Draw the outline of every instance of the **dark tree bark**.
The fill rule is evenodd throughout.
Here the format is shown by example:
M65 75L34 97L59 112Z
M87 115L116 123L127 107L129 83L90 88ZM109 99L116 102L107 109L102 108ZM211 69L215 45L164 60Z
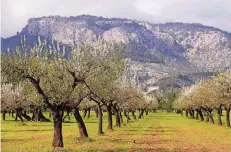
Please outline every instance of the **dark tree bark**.
M119 113L121 124L124 123L123 118L121 111Z
M50 120L46 118L43 114L41 110L40 110L38 114L38 118L40 118L37 120L45 122L50 122Z
M196 112L196 118L194 119L198 120L199 118L199 114L200 113Z
M213 118L210 114L209 119L210 117L210 121L213 125L215 123Z
M226 109L226 121L227 127L230 127L230 108L226 108L225 111Z
M91 108L88 108L87 111L87 115L88 113L87 118L91 118L90 117Z
M123 112L126 118L127 118L127 113L124 109L124 112Z
M207 111L208 115L209 118L211 123L214 124L214 120L212 116L212 109L208 109Z
M128 124L131 119L129 115L130 111L128 111L127 114L127 122Z
M132 109L132 114L134 121L136 118L135 111L133 110Z
M217 108L216 107L218 119L218 125L222 125L221 114L222 116L222 111L221 107Z
M16 115L15 120L16 122L18 120L18 116L16 111Z
M188 110L186 110L186 117L188 117Z
M24 112L21 112L21 116L27 120L27 121L31 121L31 117L26 114L26 111L22 111Z
M84 109L83 112L83 118L85 118L87 113L87 109Z
M119 110L117 107L117 104L114 104L113 107L114 112L116 120L116 127L121 127L121 123L120 119Z
M209 122L209 117L210 116L206 115L206 122Z
M115 111L116 123L117 128L118 127L122 127L121 126L120 116L118 111L119 110Z
M65 112L67 112L65 116L64 116L62 121L64 122L66 117L68 117L69 122L70 120L70 109L69 109Z
M144 109L141 109L139 114L138 119L141 119L143 117Z
M98 119L99 113L99 112L98 108L95 108L96 119L97 117Z
M201 109L197 109L197 112L200 117L200 120L203 121L204 121L204 119Z
M4 109L2 112L2 120L5 121L6 119L6 111Z
M190 109L189 112L190 118L192 118L192 111Z
M113 130L112 116L112 106L113 105L109 104L105 107L107 107L108 119L108 123L107 130Z
M22 123L24 121L22 117L22 111L20 109L16 109L16 116L15 120L17 120L18 117L21 121Z
M194 110L189 109L191 110L189 110L190 118L192 119L196 118L194 116Z
M142 109L141 112L141 117L144 117L144 111L146 110Z
M37 121L50 122L50 120L46 118L43 114L41 109L39 108L35 108L33 111L32 119L33 121Z
M34 109L32 113L32 119L31 117L32 121L38 121L38 114L37 109Z
M11 116L14 117L14 111L11 111Z
M98 119L99 117L98 128L98 134L100 135L104 133L103 130L103 115L102 108L99 102L98 104L97 102L98 106L98 110L99 112L98 111L99 115Z
M195 119L195 113L193 109L192 112L192 119Z
M57 111L52 111L53 120L54 122L53 121L54 127L54 135L52 145L54 147L63 147L63 142L62 129L62 125L63 111L61 110L55 110Z
M205 122L209 122L209 116L207 110L205 108L201 108L204 110L202 110L203 112L203 116L206 116Z
M86 127L84 122L79 112L79 109L78 108L74 108L73 111L73 113L78 125L80 136L81 138L85 138L89 136L88 135Z
M145 110L145 114L148 115L148 110Z

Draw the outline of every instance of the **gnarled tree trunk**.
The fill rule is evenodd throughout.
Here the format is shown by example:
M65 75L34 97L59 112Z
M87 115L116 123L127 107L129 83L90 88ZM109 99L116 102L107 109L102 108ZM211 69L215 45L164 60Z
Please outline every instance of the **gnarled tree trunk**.
M194 119L198 120L199 118L199 114L200 113L196 112L196 118Z
M22 117L22 111L20 109L16 109L16 116L15 120L17 120L18 117L21 121L22 123L24 121Z
M27 120L27 121L31 121L31 117L26 114L26 111L22 112L21 111L21 116Z
M117 128L118 127L122 127L121 126L120 116L118 111L119 110L115 111L116 123Z
M50 122L50 120L46 118L43 114L41 109L40 108L36 108L36 110L35 108L33 112L32 119L33 121L37 121Z
M116 105L113 105L114 112L116 120L116 127L121 127L120 115L119 114L119 109L117 109Z
M3 110L2 113L2 120L5 121L6 119L6 110Z
M108 105L107 106L108 120L108 125L107 130L113 130L112 116L112 105L110 104Z
M212 116L212 109L208 109L207 112L209 118L211 123L214 124L214 120Z
M98 128L98 134L100 135L104 133L103 130L103 115L102 108L98 102L98 111L99 115L98 119L99 117Z
M57 111L52 111L53 120L54 122L53 121L54 127L54 133L52 145L54 147L63 147L63 142L62 129L62 125L63 111L61 110L55 110Z
M222 111L221 107L217 108L216 107L218 119L218 125L222 125L221 114L222 116Z
M197 109L197 112L200 117L200 120L203 121L204 121L204 119L201 109Z
M143 117L144 109L141 109L139 114L138 119L141 119Z
M121 123L124 123L123 118L121 111L119 113Z
M134 121L136 118L135 111L133 110L132 109L132 114Z
M79 109L78 108L74 108L73 111L73 113L78 125L80 136L80 137L84 138L89 136L88 135L86 127L84 122L79 112Z
M68 112L66 114L63 118L63 123L65 120L67 116L69 121L70 121L70 111L72 110L69 109L65 111Z
M95 108L96 119L97 117L98 119L99 113L99 112L98 108Z
M85 118L87 113L87 109L84 109L83 112L83 118Z
M87 118L91 118L90 117L91 108L88 108L87 111Z
M230 127L230 108L226 108L225 111L226 109L226 121L227 127Z
M145 110L145 114L148 115L148 110Z
M189 112L191 120L192 119L196 118L194 116L194 110L190 109Z
M126 118L127 116L127 122L128 124L131 119L129 115L130 111L128 111L127 114Z
M11 114L11 116L14 117L14 111L12 109Z

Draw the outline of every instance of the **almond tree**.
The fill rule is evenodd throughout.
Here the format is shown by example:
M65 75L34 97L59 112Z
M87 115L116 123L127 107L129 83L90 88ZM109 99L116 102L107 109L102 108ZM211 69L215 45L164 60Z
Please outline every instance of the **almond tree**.
M83 83L86 78L90 73L91 69L93 68L94 62L91 52L93 47L87 46L83 46L73 50L71 55L67 56L64 50L56 50L55 47L47 46L46 42L42 43L39 41L32 49L28 49L23 43L21 47L18 47L14 50L8 51L8 53L2 55L2 74L6 76L9 82L22 81L27 80L36 90L38 94L42 99L43 103L53 116L54 128L54 136L52 146L55 147L63 147L62 127L62 123L63 113L67 105L71 102L70 98L72 94L75 90L77 86Z
M72 97L70 99L71 103L67 105L67 109L71 109L72 110L78 126L79 132L81 138L85 138L89 136L88 135L87 129L81 115L80 114L79 109L81 108L81 104L88 102L89 101L86 101L87 98L90 94L89 90L88 90L84 84L81 85L80 84L72 94Z
M186 111L186 114L187 118L189 113L192 119L194 115L192 111L194 107L194 103L193 102L195 90L197 89L197 85L191 85L193 86L183 88L182 92L179 94L178 98L175 103L175 107L179 108Z
M230 119L231 101L231 74L228 72L224 72L226 73L221 73L217 75L213 78L214 82L214 86L213 89L215 90L218 100L220 106L221 104L224 108L226 112L226 119L227 127L230 127ZM220 109L220 116L221 114L221 107ZM221 121L221 119L219 120ZM219 123L221 124L221 122Z
M224 73L220 73L210 78L203 80L202 80L197 84L193 86L188 89L184 89L177 101L176 104L177 107L184 108L186 109L186 113L187 115L187 110L194 109L196 110L198 115L201 117L201 121L205 120L204 119L202 113L203 110L206 113L207 117L206 122L210 119L213 124L214 120L212 114L212 110L216 110L218 118L218 125L222 125L222 124L221 116L223 107L226 111L226 116L227 126L230 127L230 120L229 116L230 110L231 84L230 86L231 82L230 73L226 72Z
M26 113L25 108L28 108L30 104L26 100L22 84L12 85L14 84L2 84L1 93L1 99L3 106L3 108L5 108L7 107L15 110L16 112L16 117L19 117L22 122L24 121L23 118L27 119L29 122L31 119ZM4 117L5 116L3 112L3 119Z
M88 78L85 82L85 84L90 91L91 93L90 100L91 100L95 101L98 106L99 112L99 128L98 133L101 134L103 133L102 128L102 106L105 106L107 110L108 118L108 125L107 130L113 130L112 121L112 116L113 104L116 100L116 90L117 90L120 83L120 76L121 76L124 69L123 53L124 49L123 46L115 44L110 44L106 47L104 46L99 49L104 51L102 52L98 52L97 56L102 58L98 58L98 62L99 68L97 68L94 72L94 77L92 77Z
M120 127L122 122L124 124L121 112L123 111L125 116L126 116L127 120L128 123L130 119L129 114L131 112L134 119L136 119L135 113L134 113L137 107L136 107L138 103L138 100L135 99L139 96L138 95L135 89L130 86L125 86L121 85L121 87L117 90L116 95L116 105L117 107L114 107L115 114L116 118L116 126ZM113 105L115 106L115 104Z

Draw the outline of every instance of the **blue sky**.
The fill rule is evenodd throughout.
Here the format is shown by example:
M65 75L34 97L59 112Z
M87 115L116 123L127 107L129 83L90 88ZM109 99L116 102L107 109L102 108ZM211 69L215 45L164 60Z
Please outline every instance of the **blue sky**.
M75 16L85 14L107 17L113 17L128 18L152 22L153 23L176 22L199 23L206 25L213 26L229 32L231 32L231 0L1 0L1 33L2 37L8 37L16 34L16 32L21 30L27 23L28 19L35 17L47 16L51 15L70 16Z

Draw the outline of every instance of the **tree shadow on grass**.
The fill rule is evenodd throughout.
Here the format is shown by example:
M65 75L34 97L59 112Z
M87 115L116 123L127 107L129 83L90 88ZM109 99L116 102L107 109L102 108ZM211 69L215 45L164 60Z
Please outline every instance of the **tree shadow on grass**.
M53 131L53 129L31 129L33 130L29 129L31 130L2 130L2 132L36 132L49 131Z
M68 124L71 123L69 124L76 123L78 122L74 121L66 121L62 123L64 124ZM98 123L98 121L83 121L87 124L88 123Z
M1 142L20 142L31 141L31 139L1 139Z

